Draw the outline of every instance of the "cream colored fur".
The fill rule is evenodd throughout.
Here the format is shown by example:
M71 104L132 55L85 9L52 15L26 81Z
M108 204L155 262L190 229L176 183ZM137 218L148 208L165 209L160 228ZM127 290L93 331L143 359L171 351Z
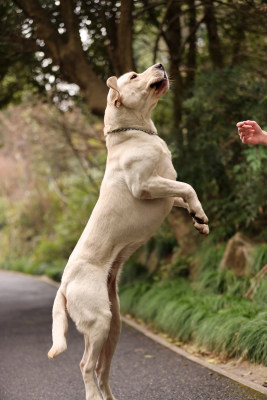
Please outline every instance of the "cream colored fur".
M99 197L88 223L70 257L63 274L61 285L56 296L53 308L53 345L48 354L49 358L54 358L66 349L67 313L71 316L79 331L84 335L85 351L80 365L86 390L86 400L102 400L94 380L95 371L104 400L115 400L109 385L109 373L111 361L120 333L121 326L117 288L117 282L119 271L122 265L135 250L148 240L169 213L173 205L186 208L193 217L193 223L201 233L208 234L208 220L193 188L188 184L176 181L176 172L173 167L170 153L165 142L158 135L150 135L141 131L130 130L126 132L108 134L109 131L119 128L131 127L156 131L150 116L159 99L168 89L168 80L164 70L159 63L140 74L128 73L118 78L112 77L106 82L110 88L105 115L105 131L108 154L105 174L101 187ZM158 87L152 84L161 81Z

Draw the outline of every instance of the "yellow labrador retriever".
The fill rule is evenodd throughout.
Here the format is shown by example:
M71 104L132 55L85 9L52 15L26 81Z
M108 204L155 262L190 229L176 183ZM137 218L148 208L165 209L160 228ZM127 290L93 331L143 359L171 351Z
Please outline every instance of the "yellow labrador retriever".
M159 137L150 116L159 99L169 88L168 78L162 64L155 64L140 74L132 72L125 74L118 79L114 76L107 80L109 90L105 115L105 126L104 130L108 152L106 168L98 200L90 218L79 240L70 257L63 274L62 281L54 302L53 311L53 345L48 354L48 358L54 358L66 349L67 313L71 316L79 331L84 335L85 345L84 354L80 364L86 390L86 400L102 400L94 378L95 373L104 400L115 400L109 385L109 374L112 357L120 334L121 326L119 304L117 293L117 280L121 266L135 250L148 240L169 213L173 205L187 208L193 219L194 226L203 234L209 234L208 220L193 188L188 184L176 181L176 175L166 143Z

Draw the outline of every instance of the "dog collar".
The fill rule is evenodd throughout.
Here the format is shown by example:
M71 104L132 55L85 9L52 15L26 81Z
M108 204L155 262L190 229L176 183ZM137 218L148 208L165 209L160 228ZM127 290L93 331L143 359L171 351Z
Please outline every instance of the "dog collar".
M123 132L130 130L132 130L141 131L146 133L150 135L157 135L157 132L149 130L142 129L138 128L134 128L128 127L130 128L121 128L115 129L111 131L108 131L107 134L109 134Z

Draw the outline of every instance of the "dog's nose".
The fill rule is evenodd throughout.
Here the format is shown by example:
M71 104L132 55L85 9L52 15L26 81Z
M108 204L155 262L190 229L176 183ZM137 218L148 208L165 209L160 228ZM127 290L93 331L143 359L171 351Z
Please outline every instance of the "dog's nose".
M162 64L160 63L156 64L155 63L154 68L156 68L164 71L164 68Z

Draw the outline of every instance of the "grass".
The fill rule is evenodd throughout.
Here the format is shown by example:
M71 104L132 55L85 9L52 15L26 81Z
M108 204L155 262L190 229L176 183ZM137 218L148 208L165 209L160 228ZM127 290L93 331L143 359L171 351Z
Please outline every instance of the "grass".
M166 333L173 338L183 342L191 342L204 347L208 350L223 357L242 357L250 361L267 365L267 276L263 279L253 300L243 297L250 285L250 277L237 278L232 271L218 271L218 265L223 249L212 249L202 257L198 275L192 279L176 276L166 277L162 280L157 279L159 274L155 276L142 276L142 280L137 278L130 281L124 278L120 287L121 312L141 319L159 331ZM252 273L256 273L262 268L262 263L266 261L266 252L267 246L260 246L260 252L256 254L251 266Z
M252 261L250 267L250 272L255 275L263 266L267 264L267 244L263 243L256 246L255 246L252 257Z
M267 311L257 304L246 299L239 299L226 295L218 295L200 291L194 291L185 279L177 279L173 281L166 281L162 283L137 283L121 287L120 291L121 307L122 313L129 313L135 317L139 318L152 325L159 331L167 333L172 337L184 342L194 342L201 346L205 346L208 350L226 357L244 357L251 361L267 365Z
M66 262L65 260L56 260L52 263L45 262L38 264L32 261L28 258L21 258L16 260L11 259L7 261L7 259L4 263L0 263L0 269L10 270L20 272L27 274L36 275L46 275L52 279L58 282L60 281Z

